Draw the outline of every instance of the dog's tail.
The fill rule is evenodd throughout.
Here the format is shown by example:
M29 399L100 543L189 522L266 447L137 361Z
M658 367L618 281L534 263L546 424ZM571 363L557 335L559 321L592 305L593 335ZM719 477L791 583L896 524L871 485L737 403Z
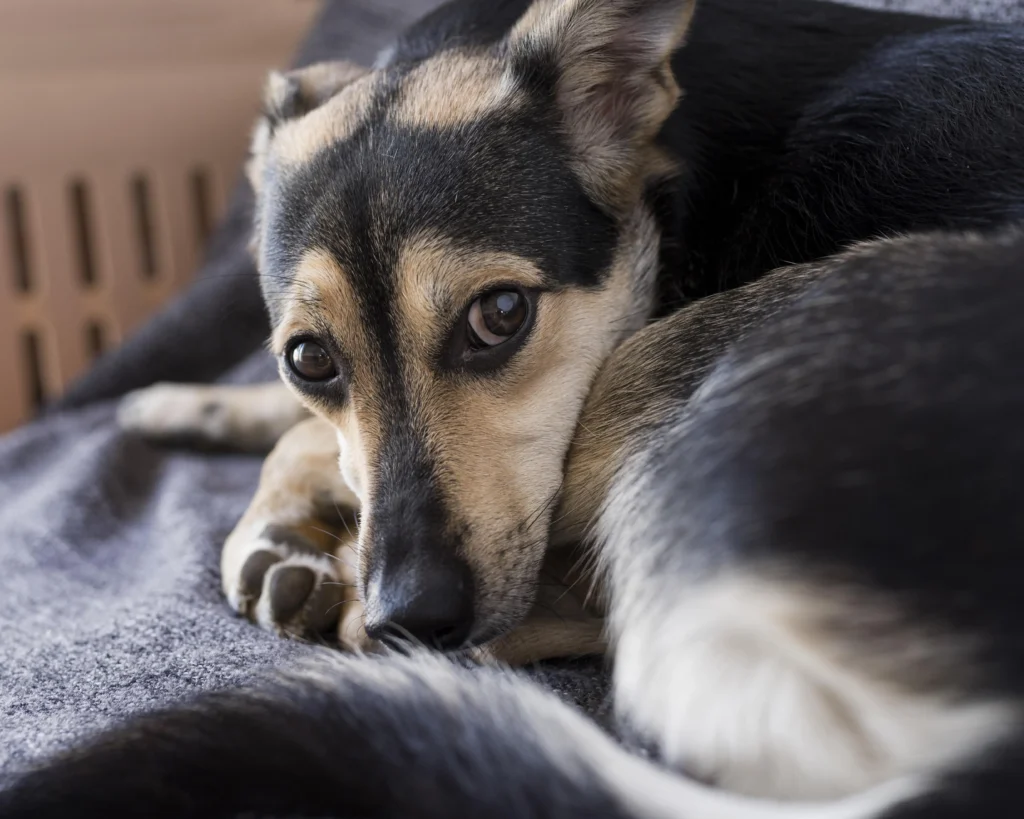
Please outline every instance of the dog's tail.
M629 753L571 707L526 680L496 669L466 669L429 655L372 659L331 655L249 689L201 697L192 704L140 717L26 774L0 793L0 815L3 819L111 817L399 817L417 819L432 817L685 817L689 819L861 819L893 800L894 793L877 793L821 808L781 806L724 795L673 774Z

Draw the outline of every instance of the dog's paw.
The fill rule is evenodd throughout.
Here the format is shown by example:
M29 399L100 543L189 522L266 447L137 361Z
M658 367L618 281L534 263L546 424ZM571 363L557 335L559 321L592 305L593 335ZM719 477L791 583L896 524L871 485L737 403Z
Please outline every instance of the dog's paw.
M267 451L290 429L307 417L308 413L281 382L240 386L162 383L130 393L121 400L117 414L118 424L125 430L159 442L204 447Z
M154 440L167 441L225 443L231 441L233 429L231 408L225 400L204 386L165 383L156 385L130 393L123 398L118 406L117 421L122 428Z
M224 585L231 607L267 630L285 636L301 638L324 637L335 633L344 648L365 651L372 648L362 629L362 606L355 591L353 555L349 546L343 546L333 554L322 550L295 528L270 524L244 544L231 544L233 552L241 556L236 570L225 567ZM237 531L232 537L246 537Z

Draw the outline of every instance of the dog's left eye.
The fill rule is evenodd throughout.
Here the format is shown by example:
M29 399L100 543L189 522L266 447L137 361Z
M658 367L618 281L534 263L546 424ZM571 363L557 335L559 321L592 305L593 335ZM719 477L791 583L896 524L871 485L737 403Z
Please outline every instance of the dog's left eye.
M513 290L495 290L480 296L471 304L468 315L468 323L471 334L481 347L492 347L504 342L516 334L526 321L529 314L529 306L523 294Z
M325 381L337 374L337 369L331 357L321 344L314 340L304 339L292 344L286 352L286 359L292 371L301 379L312 382Z

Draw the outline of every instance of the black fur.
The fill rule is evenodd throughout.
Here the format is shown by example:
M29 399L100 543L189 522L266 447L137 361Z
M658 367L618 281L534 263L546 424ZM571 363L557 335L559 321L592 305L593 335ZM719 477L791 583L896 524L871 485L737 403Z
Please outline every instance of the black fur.
M828 90L806 107L786 139L777 164L756 197L739 216L731 246L716 253L722 285L748 280L768 268L822 257L855 240L920 230L983 228L1024 217L1024 166L1019 157L1024 134L1024 98L1020 68L1024 62L1024 30L973 26L957 26L918 36L893 38L875 49L867 59L829 84Z
M540 737L547 725L531 725L529 710L515 693L526 686L496 674L483 675L445 666L437 659L350 659L337 656L242 692L205 696L187 708L155 713L138 719L117 734L102 737L0 793L0 816L4 819L109 819L132 816L224 819L247 816L267 819L405 817L489 817L513 819L575 816L614 819L627 817L594 772L581 765L567 776L542 748Z

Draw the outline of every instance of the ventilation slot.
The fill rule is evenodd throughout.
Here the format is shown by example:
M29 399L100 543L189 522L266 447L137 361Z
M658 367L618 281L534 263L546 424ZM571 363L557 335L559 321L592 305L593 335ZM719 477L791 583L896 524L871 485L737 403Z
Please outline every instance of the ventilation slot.
M210 181L208 172L203 168L195 168L192 173L190 179L190 185L197 243L200 248L204 248L212 230L212 215Z
M107 347L105 330L102 324L98 321L90 321L85 328L85 339L86 349L91 357L95 359L99 358L105 351Z
M154 279L158 274L155 248L154 225L152 210L151 192L148 179L143 174L136 174L131 181L131 197L133 205L135 220L135 229L138 245L140 272L145 279Z
M4 208L13 275L13 285L16 291L23 294L31 292L33 288L25 214L24 202L20 187L11 187L6 190L4 197Z
M45 391L42 364L42 355L40 337L32 330L24 332L22 339L22 346L25 376L32 410L37 411L43 406L45 399Z
M69 189L72 222L79 273L82 283L88 287L96 284L96 273L90 199L86 183L80 179L72 182Z

